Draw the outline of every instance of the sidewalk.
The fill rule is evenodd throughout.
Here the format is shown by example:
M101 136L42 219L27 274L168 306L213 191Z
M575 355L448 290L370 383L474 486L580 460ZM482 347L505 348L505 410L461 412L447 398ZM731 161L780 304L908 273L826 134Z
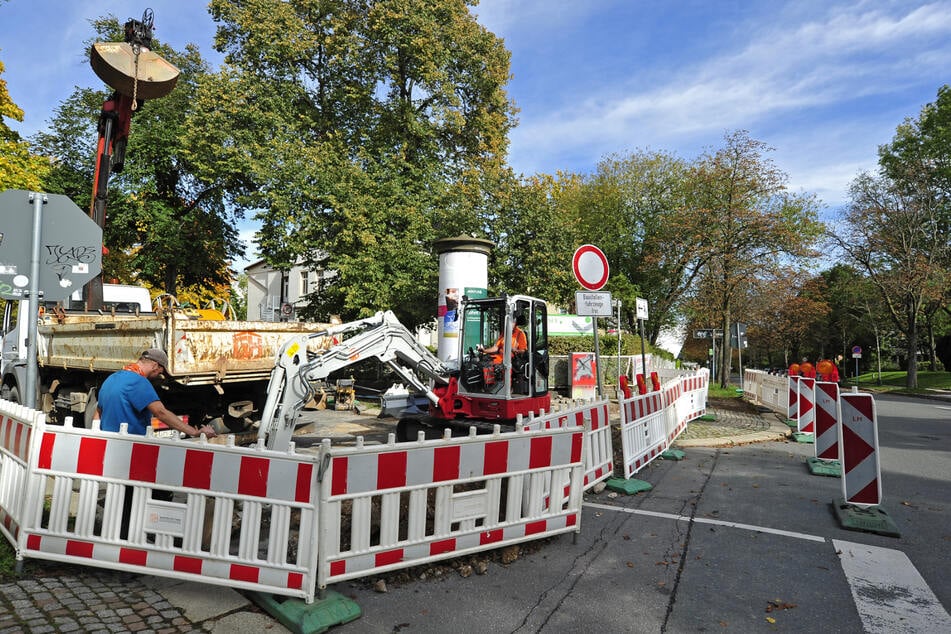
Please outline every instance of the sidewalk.
M28 572L21 579L0 583L0 634L77 632L88 633L140 632L147 633L208 632L216 634L288 633L286 628L238 591L225 587L136 574L32 560L27 564ZM707 412L714 420L693 420L675 444L680 447L720 447L786 439L790 431L778 414L767 412L756 414L709 406ZM350 426L373 426L367 415L360 421L351 416Z

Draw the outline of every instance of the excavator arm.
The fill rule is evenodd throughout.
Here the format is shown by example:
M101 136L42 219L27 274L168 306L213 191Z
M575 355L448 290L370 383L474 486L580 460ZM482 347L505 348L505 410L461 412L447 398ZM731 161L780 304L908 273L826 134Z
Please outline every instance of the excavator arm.
M267 397L258 434L259 439L265 439L269 449L284 449L288 447L300 411L315 394L314 382L324 379L332 373L366 359L375 358L392 369L404 381L426 395L434 405L438 405L439 399L429 384L448 385L451 370L426 348L417 342L414 336L396 317L391 311L377 313L372 317L335 326L319 332L302 334L289 339L281 348L269 381Z

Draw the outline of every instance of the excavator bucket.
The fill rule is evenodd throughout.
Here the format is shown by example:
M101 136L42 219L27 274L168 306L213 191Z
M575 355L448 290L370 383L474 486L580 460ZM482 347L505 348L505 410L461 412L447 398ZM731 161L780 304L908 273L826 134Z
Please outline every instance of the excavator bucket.
M175 86L180 73L179 69L155 53L143 47L140 49L137 65L132 45L126 42L98 42L93 45L90 52L90 63L96 75L112 88L124 95L144 100L160 98L170 93Z

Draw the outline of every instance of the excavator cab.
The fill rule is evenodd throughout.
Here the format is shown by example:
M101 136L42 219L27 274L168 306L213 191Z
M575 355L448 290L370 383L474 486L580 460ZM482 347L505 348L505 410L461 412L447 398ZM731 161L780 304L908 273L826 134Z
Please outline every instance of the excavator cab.
M482 418L490 420L513 419L519 414L526 414L549 408L550 400L548 385L547 305L545 301L524 295L515 295L496 298L480 299L463 298L462 302L460 371L453 409L456 415L462 414L465 418Z

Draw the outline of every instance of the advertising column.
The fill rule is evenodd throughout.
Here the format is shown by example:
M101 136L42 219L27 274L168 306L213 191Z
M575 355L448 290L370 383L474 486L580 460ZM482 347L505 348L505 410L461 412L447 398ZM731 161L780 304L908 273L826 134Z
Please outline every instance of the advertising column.
M439 291L437 309L438 322L437 331L438 344L437 357L451 367L459 367L459 338L461 331L461 301L463 296L474 298L484 298L487 294L487 270L488 256L495 243L470 236L462 235L457 237L441 239L435 242L435 248L439 258Z

